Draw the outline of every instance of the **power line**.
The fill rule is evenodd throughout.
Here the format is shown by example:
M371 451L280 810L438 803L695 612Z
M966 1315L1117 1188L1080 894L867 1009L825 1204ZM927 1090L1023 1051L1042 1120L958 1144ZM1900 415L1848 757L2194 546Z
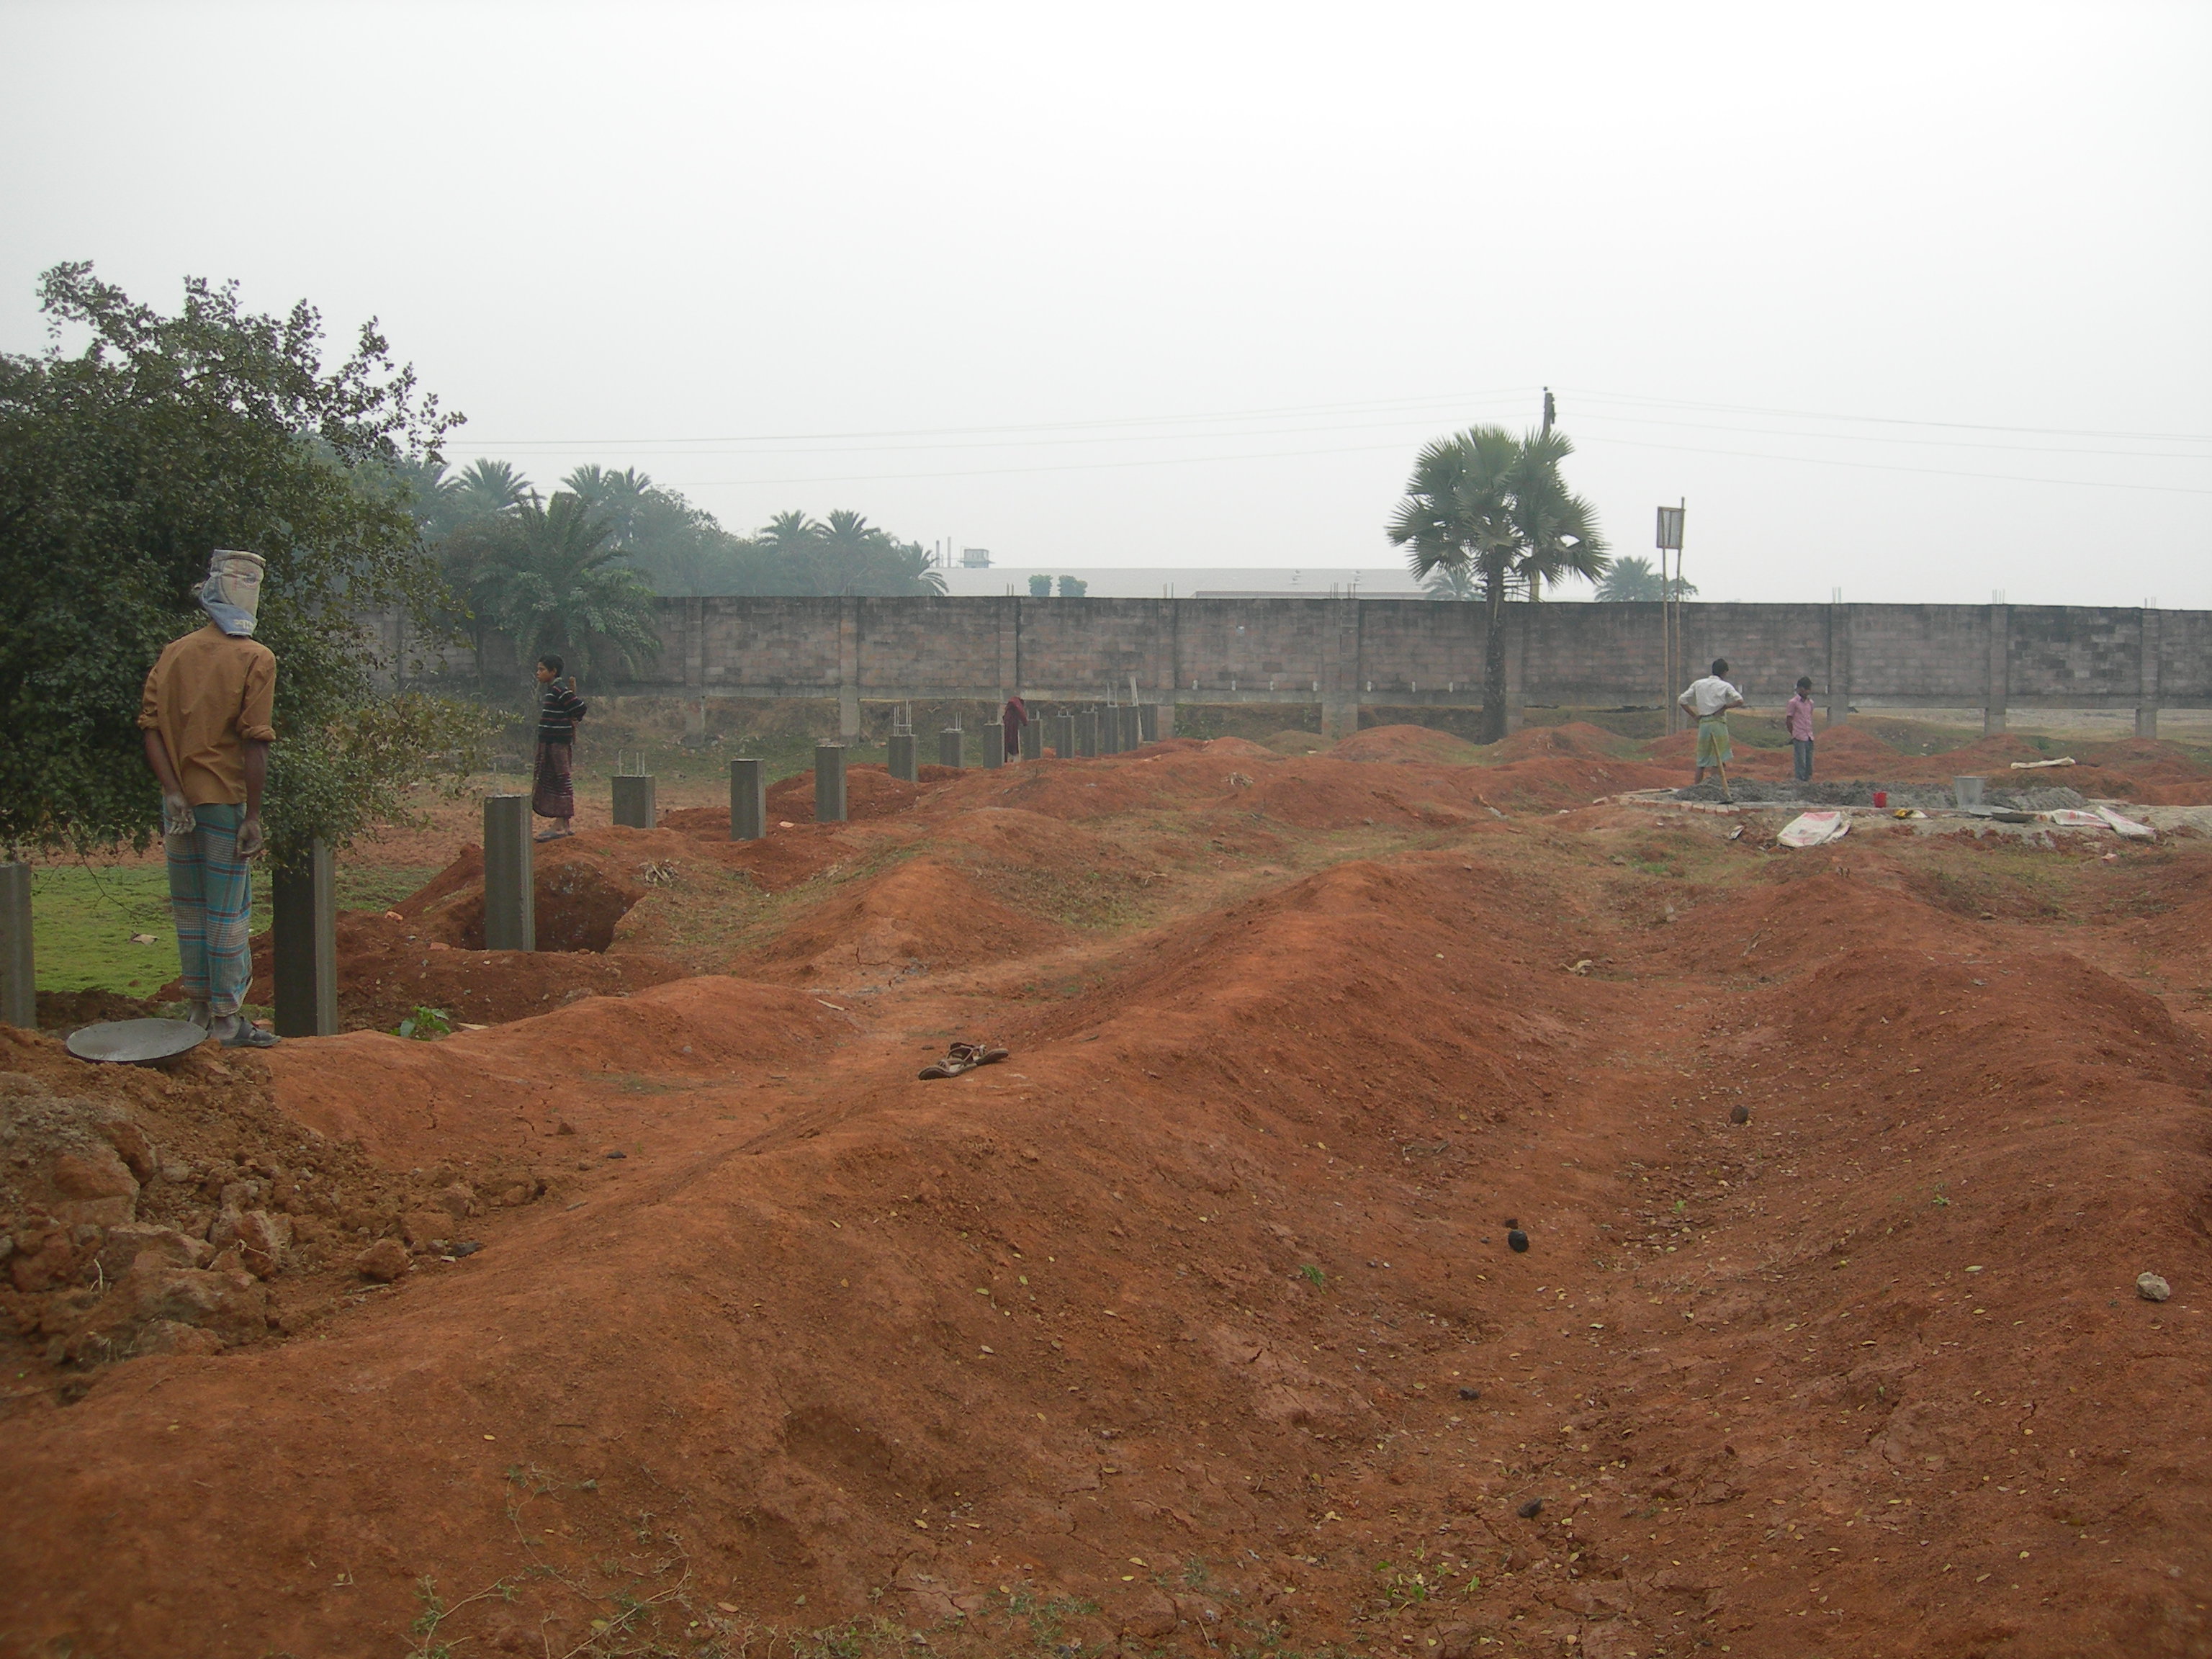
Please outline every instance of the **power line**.
M1642 406L1689 409L1727 413L1759 414L1789 417L1964 430L2004 432L2032 435L2052 435L2212 444L2212 435L2098 428L2063 428L2011 426L1779 409L1760 406L1651 398L1582 389L1572 392L1574 396Z

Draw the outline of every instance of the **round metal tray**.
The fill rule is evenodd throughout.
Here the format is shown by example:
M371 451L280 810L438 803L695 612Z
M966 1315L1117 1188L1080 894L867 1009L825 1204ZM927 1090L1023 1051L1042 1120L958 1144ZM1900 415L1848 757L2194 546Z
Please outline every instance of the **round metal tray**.
M191 1049L208 1039L206 1030L188 1020L152 1018L94 1024L70 1033L65 1045L76 1057L92 1061L145 1064L172 1057Z

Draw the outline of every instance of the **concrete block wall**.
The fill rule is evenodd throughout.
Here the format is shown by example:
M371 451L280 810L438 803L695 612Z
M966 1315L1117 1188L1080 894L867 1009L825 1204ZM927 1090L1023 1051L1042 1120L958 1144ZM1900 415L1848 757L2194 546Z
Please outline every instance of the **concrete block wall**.
M1352 730L1361 702L1479 706L1482 695L1484 615L1480 605L1420 600L773 597L663 599L658 603L660 656L635 678L596 690L690 697L838 697L845 732L857 732L861 699L993 698L1013 690L1047 699L1125 697L1133 676L1141 702L1321 702L1326 729ZM1990 729L2002 729L2006 707L2137 708L2154 731L2157 708L2212 708L2212 612L2059 606L1689 605L1681 607L1682 684L1723 655L1756 705L1777 704L1804 673L1830 708L1906 705L1984 708ZM1656 706L1680 687L1664 687L1659 606L1553 602L1507 606L1505 635L1510 704L1579 707ZM488 674L518 675L513 644L494 637L484 652ZM473 675L471 653L446 650L446 672ZM389 618L366 621L392 638Z

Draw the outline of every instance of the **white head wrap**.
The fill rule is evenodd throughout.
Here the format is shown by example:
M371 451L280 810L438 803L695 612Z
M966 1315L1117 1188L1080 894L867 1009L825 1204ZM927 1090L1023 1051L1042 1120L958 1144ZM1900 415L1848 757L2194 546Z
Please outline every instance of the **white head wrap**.
M242 550L216 550L211 558L209 576L198 592L200 604L223 632L233 636L251 636L254 632L265 563L260 556Z

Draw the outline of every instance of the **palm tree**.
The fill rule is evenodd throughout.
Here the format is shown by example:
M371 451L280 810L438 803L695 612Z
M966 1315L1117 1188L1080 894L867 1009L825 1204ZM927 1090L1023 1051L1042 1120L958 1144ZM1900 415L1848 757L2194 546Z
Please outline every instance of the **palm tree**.
M653 484L650 477L636 470L609 471L593 464L575 468L562 480L564 486L610 523L614 547L622 551L635 551L638 540L641 518Z
M1480 597L1474 579L1464 563L1437 566L1424 580L1423 586L1427 597L1432 599L1451 601L1471 601Z
M1419 453L1404 498L1386 529L1392 544L1409 548L1409 565L1419 578L1454 566L1466 572L1485 611L1484 741L1502 738L1506 723L1504 605L1510 599L1534 599L1545 586L1575 577L1595 580L1610 566L1590 503L1565 489L1559 469L1573 447L1563 432L1533 433L1517 439L1503 426L1478 426L1429 444Z
M889 540L884 532L869 526L864 515L849 510L834 510L828 515L818 537L819 556L823 563L826 591L842 594L853 593L866 585L869 569L880 544Z
M502 520L472 586L471 599L479 615L513 637L527 661L545 652L559 652L578 672L607 676L619 670L634 675L661 647L653 615L653 590L638 572L616 562L620 555L611 544L612 527L576 494L563 491L544 507L527 499Z
M1595 595L1597 600L1613 602L1656 602L1667 597L1667 589L1671 586L1675 597L1685 598L1696 595L1698 588L1677 577L1668 581L1650 561L1638 556L1626 556L1613 560Z
M513 512L526 502L537 502L538 492L511 463L481 458L459 473L453 501L458 515L465 519L496 517Z

